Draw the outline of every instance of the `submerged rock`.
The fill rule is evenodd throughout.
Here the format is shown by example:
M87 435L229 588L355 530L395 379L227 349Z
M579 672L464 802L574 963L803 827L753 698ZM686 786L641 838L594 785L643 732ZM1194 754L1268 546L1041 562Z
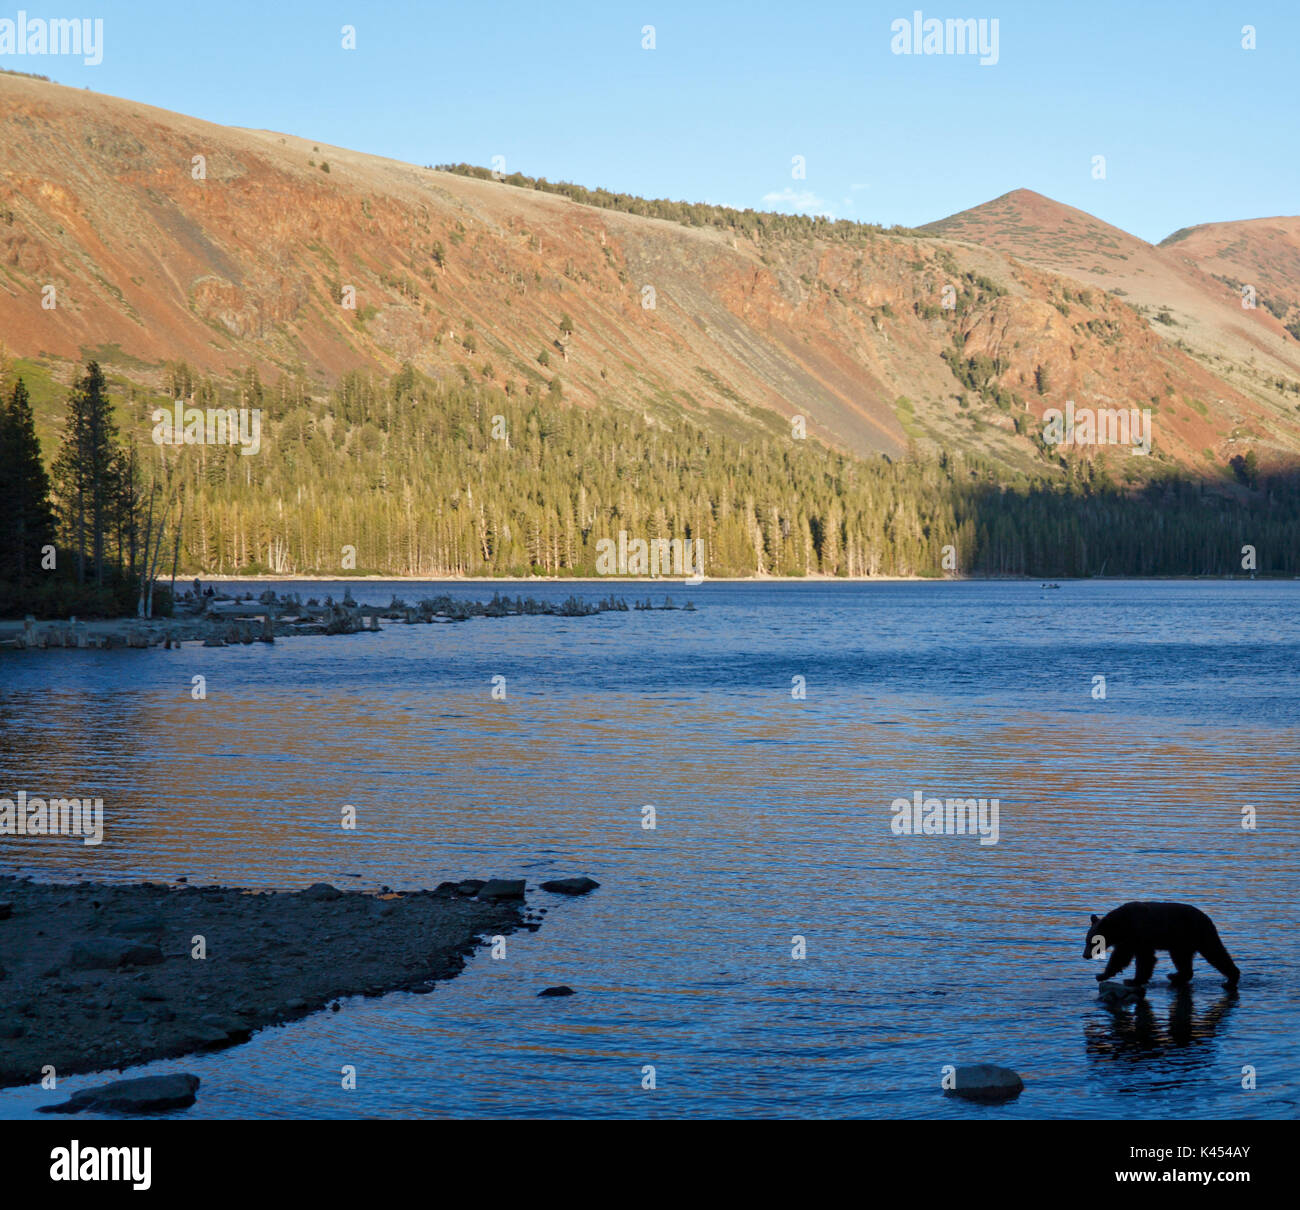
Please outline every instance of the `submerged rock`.
M573 896L585 894L597 888L601 885L596 881L585 876L547 881L541 884L541 889L549 892Z
M570 996L575 994L574 990L566 985L561 985L546 988L538 993L538 997L561 997Z
M68 1101L56 1105L39 1107L38 1111L45 1113L76 1113L88 1110L105 1113L150 1113L188 1107L194 1103L200 1078L187 1072L160 1076L151 1076L117 1081L76 1092Z
M945 1090L945 1094L979 1101L1000 1101L1016 1097L1024 1088L1023 1079L1013 1069L991 1064L981 1063L956 1067L953 1088Z
M164 955L159 947L124 938L102 937L77 942L73 945L69 962L70 968L82 970L113 970L130 965L154 965L164 962Z

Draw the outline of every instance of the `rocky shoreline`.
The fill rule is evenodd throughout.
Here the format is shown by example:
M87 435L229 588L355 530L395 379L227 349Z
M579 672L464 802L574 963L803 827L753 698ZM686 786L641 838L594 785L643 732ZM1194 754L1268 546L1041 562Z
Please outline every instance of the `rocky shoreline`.
M255 599L250 591L241 597L183 594L172 617L148 619L132 618L39 620L30 616L22 620L0 620L0 648L34 649L67 648L93 649L175 647L190 641L213 647L274 641L279 637L298 635L331 635L379 632L381 620L407 624L457 623L476 618L535 616L587 617L608 611L695 609L691 602L677 607L668 596L660 606L647 599L629 606L625 600L607 597L593 603L573 595L559 603L495 594L489 602L471 601L444 595L411 603L394 596L387 606L357 603L348 591L342 600L310 598L304 602L299 594L278 595L270 588Z
M61 1076L123 1067L244 1042L257 1029L307 1016L342 997L402 990L424 992L462 970L466 957L489 938L540 927L541 912L528 914L524 881L480 880L443 884L435 890L397 893L345 892L323 883L297 892L261 892L221 887L36 883L24 878L0 877L0 1087L38 1083L48 1066Z

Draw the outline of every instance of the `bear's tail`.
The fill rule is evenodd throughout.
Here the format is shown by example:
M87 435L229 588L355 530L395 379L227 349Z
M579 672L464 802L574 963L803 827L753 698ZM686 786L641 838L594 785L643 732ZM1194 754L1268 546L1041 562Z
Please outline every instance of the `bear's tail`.
M1212 921L1207 920L1208 931L1199 948L1200 953L1211 965L1228 979L1230 986L1235 986L1240 978L1240 972L1222 942Z

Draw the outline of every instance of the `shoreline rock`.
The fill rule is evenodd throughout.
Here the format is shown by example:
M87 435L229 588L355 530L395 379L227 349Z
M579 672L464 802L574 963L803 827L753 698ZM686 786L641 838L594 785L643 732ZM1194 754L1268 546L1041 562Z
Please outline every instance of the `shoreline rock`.
M479 889L478 894L479 899L492 901L503 900L522 900L525 896L526 880L491 879Z
M108 937L98 937L74 943L68 961L68 966L75 970L116 970L122 967L155 965L164 961L164 956L159 946L142 944L122 938Z
M520 897L485 899L476 894L486 883L471 879L459 884L471 893L419 891L380 895L319 885L290 891L261 892L235 888L145 884L44 883L0 875L0 896L11 908L0 930L0 1035L0 1087L38 1083L45 1065L52 1065L59 1076L111 1070L242 1042L257 1029L306 1016L350 995L378 996L394 990L425 991L462 971L466 960L488 937L541 927Z
M348 590L342 600L310 598L304 603L298 593L279 594L269 588L255 599L249 591L241 596L196 596L188 590L178 594L174 616L143 619L136 617L93 619L0 619L0 648L35 649L179 648L185 641L212 648L257 642L274 643L279 636L378 633L380 620L409 624L457 623L476 618L503 618L513 616L587 617L606 612L627 612L629 607L621 598L605 597L593 603L573 595L558 604L529 597L504 597L497 591L488 602L467 600L447 594L423 599L412 606L394 595L388 606L358 603ZM634 608L677 609L667 597L663 606L639 605Z

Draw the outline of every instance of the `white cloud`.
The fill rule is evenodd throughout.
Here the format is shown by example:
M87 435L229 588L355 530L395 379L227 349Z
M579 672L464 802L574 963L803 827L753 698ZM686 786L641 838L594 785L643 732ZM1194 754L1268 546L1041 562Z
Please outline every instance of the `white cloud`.
M763 195L762 202L791 210L797 213L804 213L814 215L823 215L829 218L834 218L834 214L825 201L809 190L795 190L788 186L779 192L771 192Z

